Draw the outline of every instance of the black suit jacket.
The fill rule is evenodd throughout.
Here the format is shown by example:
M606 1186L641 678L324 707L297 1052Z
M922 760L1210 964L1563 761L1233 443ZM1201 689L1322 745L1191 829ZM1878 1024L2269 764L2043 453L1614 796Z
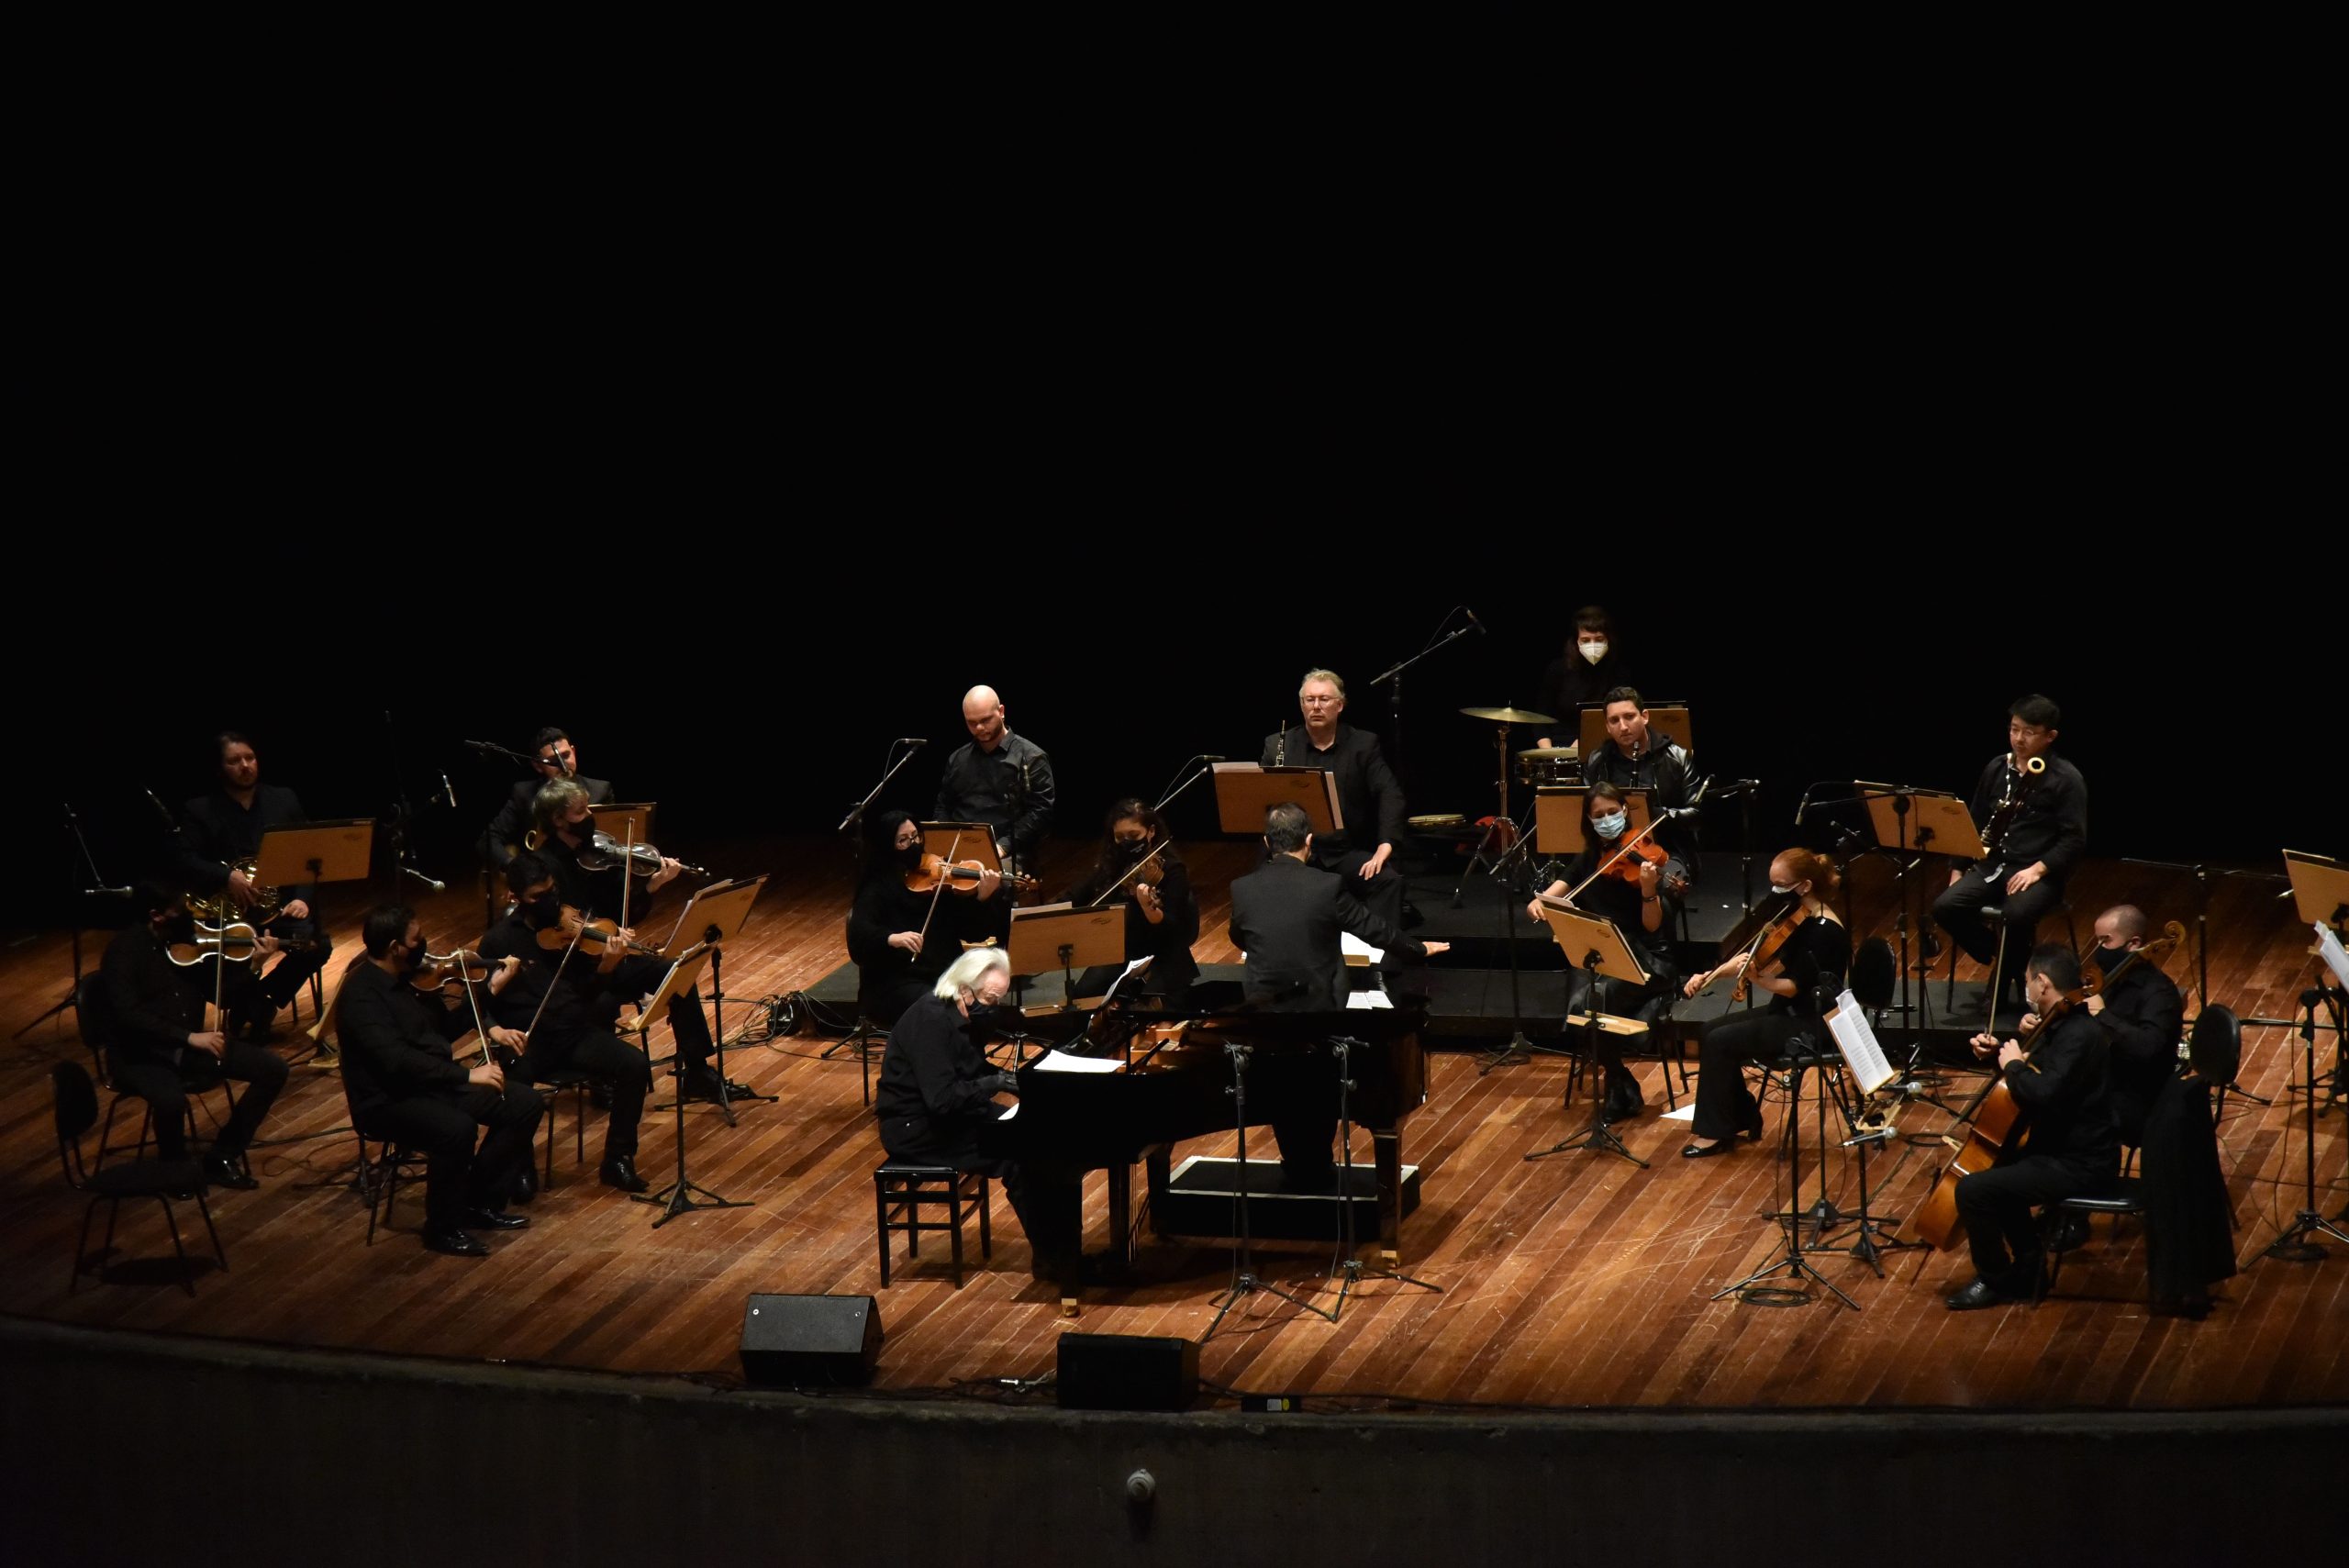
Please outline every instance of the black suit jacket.
M1427 957L1423 944L1402 935L1353 897L1342 877L1276 853L1264 867L1231 884L1230 935L1246 955L1245 994L1251 1002L1269 1004L1284 1010L1337 1010L1343 1007L1347 988L1341 933L1348 931L1365 942L1414 960Z
M482 840L483 859L494 870L502 869L522 847L523 840L531 824L531 806L546 779L535 777L515 783L508 800L487 826ZM610 804L613 798L613 786L607 781L578 776L573 780L587 791L590 806Z
M1404 794L1375 735L1340 723L1328 751L1316 751L1301 725L1264 738L1260 758L1261 766L1318 767L1335 775L1339 803L1346 827L1331 834L1316 834L1314 848L1318 860L1354 851L1374 853L1380 843L1401 844L1408 820Z

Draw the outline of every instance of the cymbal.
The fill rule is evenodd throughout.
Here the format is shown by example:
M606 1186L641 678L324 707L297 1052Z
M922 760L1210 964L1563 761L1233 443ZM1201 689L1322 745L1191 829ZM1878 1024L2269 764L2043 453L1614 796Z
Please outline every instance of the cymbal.
M1554 725L1559 721L1553 716L1512 707L1464 707L1459 710L1464 716L1500 724Z

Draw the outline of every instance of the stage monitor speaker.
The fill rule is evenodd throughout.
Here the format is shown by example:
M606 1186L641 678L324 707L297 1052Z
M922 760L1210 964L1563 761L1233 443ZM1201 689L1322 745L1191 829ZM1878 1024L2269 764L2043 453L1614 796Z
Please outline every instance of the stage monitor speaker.
M747 1382L771 1386L846 1386L869 1382L874 1368L883 1331L875 1299L871 1296L754 1295L749 1298L740 1342L740 1358Z
M1193 1340L1173 1338L1069 1332L1062 1335L1058 1343L1056 1386L1060 1407L1107 1410L1183 1410L1196 1399L1198 1384L1198 1347Z

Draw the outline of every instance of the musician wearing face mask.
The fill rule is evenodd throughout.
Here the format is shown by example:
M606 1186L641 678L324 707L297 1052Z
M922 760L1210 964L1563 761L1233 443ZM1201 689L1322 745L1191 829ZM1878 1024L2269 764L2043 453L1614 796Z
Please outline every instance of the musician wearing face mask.
M300 987L326 964L332 945L312 910L317 890L307 884L275 889L279 903L275 917L255 922L251 912L270 890L253 884L239 864L256 859L263 833L272 828L298 826L309 821L297 795L288 787L262 783L256 751L248 738L232 730L215 737L220 787L184 805L178 836L181 868L189 888L201 895L225 895L238 912L234 918L254 921L262 935L285 945L276 962L256 979L249 968L232 979L228 1032L261 1043L269 1040L275 1015L291 1003Z
M941 972L928 993L907 1007L892 1028L873 1103L884 1146L892 1159L983 1172L1001 1181L1031 1245L1034 1275L1072 1291L1082 1280L1080 1186L1074 1179L979 1153L976 1129L1005 1113L996 1095L1018 1093L1017 1075L993 1068L985 1055L985 1044L1004 1014L1010 976L1008 956L999 948L979 948L963 953Z
M968 942L980 942L992 933L991 909L1002 885L998 874L985 872L964 895L949 887L916 892L907 884L920 874L924 856L921 825L901 810L891 810L870 817L864 865L847 925L847 943L852 960L859 966L859 1008L865 1018L885 1028L930 989Z
M593 917L618 919L624 911L623 886L629 874L618 861L602 871L590 871L579 863L583 851L591 851L596 829L585 789L574 779L554 779L540 788L532 808L540 840L537 854L552 877L557 896L554 916L564 905ZM653 954L630 951L629 944L642 941L633 923L649 911L652 895L682 873L681 862L662 856L658 872L637 880L624 900L630 923L598 959L596 968L605 996L620 1006L657 991L670 968L668 962ZM720 1078L709 1061L715 1047L697 988L673 997L665 1015L672 1029L682 1092L691 1098L719 1099ZM745 1086L729 1082L722 1086L728 1097L750 1092Z
M1303 723L1264 737L1260 760L1261 766L1315 767L1334 774L1343 828L1312 836L1311 864L1345 878L1352 895L1390 928L1401 929L1404 895L1403 878L1387 864L1408 822L1404 794L1374 734L1341 723L1347 699L1341 678L1326 668L1307 672L1297 694Z
M1604 694L1607 739L1580 765L1586 784L1609 783L1620 789L1646 791L1651 813L1687 807L1693 787L1691 757L1669 734L1653 728L1640 692L1629 686L1615 686ZM1654 837L1669 855L1662 874L1663 883L1675 894L1686 890L1698 851L1694 817L1664 821Z
M529 1225L528 1218L505 1212L529 1165L534 1132L544 1108L541 1099L528 1084L511 1084L495 1062L466 1062L453 1058L449 1046L474 1025L470 1006L451 1010L429 1006L408 982L422 964L426 945L420 924L405 906L388 906L371 910L362 926L365 954L350 964L335 1006L346 1084L357 1129L363 1138L390 1140L426 1154L426 1249L451 1255L478 1257L489 1251L471 1232L515 1230Z
M2087 790L2079 770L2054 752L2061 712L2051 699L2035 694L2020 699L2009 710L2009 752L1991 760L1980 775L1968 807L1991 852L1979 863L1952 868L1949 884L1932 905L1932 917L1976 962L1991 965L2000 954L1999 932L1984 915L1986 907L2000 908L2005 934L2004 969L1974 1006L1983 1012L2019 977L2040 920L2060 905L2065 882L2085 849Z
M514 784L508 797L484 830L480 845L484 862L493 870L499 870L523 848L532 819L533 803L543 784L557 779L571 780L585 791L589 806L607 805L615 798L610 782L584 776L578 772L578 753L571 737L562 728L550 726L538 730L529 746L535 759L530 778Z
M1829 903L1841 879L1831 860L1806 850L1791 848L1776 856L1770 864L1771 894L1786 909L1751 953L1742 951L1719 967L1687 980L1683 993L1691 997L1716 981L1733 984L1742 976L1756 998L1767 995L1766 1006L1716 1024L1703 1038L1691 1140L1681 1151L1685 1158L1708 1158L1730 1151L1739 1135L1758 1140L1763 1128L1762 1113L1744 1079L1744 1063L1776 1062L1798 1033L1824 1041L1819 998L1841 993L1853 953L1851 939ZM1766 947L1769 955L1756 966L1751 960Z
M1617 637L1605 608L1589 605L1576 612L1564 654L1549 665L1542 677L1537 710L1557 717L1565 728L1554 736L1541 736L1534 744L1543 748L1577 744L1578 714L1585 706L1600 701L1609 690L1632 684L1623 672Z
M2008 1150L1992 1168L1964 1175L1955 1185L1956 1211L1965 1224L1976 1278L1944 1303L1952 1310L1973 1310L2036 1295L2044 1252L2033 1208L2108 1192L2118 1172L2119 1140L2111 1102L2105 1032L2083 1008L2066 1006L2065 994L2080 990L2081 974L2076 955L2059 943L2033 949L2025 963L2026 995L2033 1018L2052 1018L2027 1055L2017 1038L2002 1042L1987 1032L1972 1040L1976 1055L1992 1057L2028 1128L2028 1141Z
M2109 1071L2121 1141L2132 1147L2142 1146L2147 1116L2176 1071L2179 1041L2184 1039L2184 998L2177 985L2151 960L2130 962L2130 955L2144 945L2149 923L2143 912L2132 905L2119 905L2102 911L2094 926L2096 945L2090 955L2108 984L2085 1002L2086 1011L2102 1026L2109 1042ZM2036 1017L2026 1017L2020 1027L2026 1031L2036 1023Z
M603 1184L629 1193L645 1192L649 1184L633 1167L642 1108L650 1084L644 1055L610 1028L619 1010L606 986L596 956L576 950L548 949L540 940L540 933L559 928L560 900L551 869L543 858L526 850L510 860L504 874L515 908L486 933L478 951L504 972L494 995L484 998L488 1012L501 1029L500 1041L520 1051L517 1075L528 1083L566 1067L587 1073L605 1088L610 1106L599 1177Z
M1536 923L1542 921L1542 898L1566 899L1571 894L1576 909L1609 921L1652 978L1646 986L1633 986L1620 981L1605 982L1603 1012L1649 1021L1660 1017L1681 990L1677 969L1670 957L1669 932L1678 901L1663 882L1663 860L1652 860L1634 849L1603 877L1593 874L1622 848L1631 835L1624 795L1615 785L1601 784L1591 786L1585 800L1588 834L1584 848L1564 869L1564 874L1527 906ZM1598 1038L1609 1120L1635 1117L1643 1102L1637 1080L1622 1061L1620 1039L1603 1029ZM1572 970L1566 1010L1572 1016L1591 1007L1592 976L1578 969Z
M1158 996L1168 1010L1184 1010L1198 970L1190 949L1198 933L1198 913L1185 862L1168 838L1160 814L1137 797L1119 800L1108 810L1105 843L1093 869L1069 895L1069 901L1080 907L1096 903L1126 906L1126 962L1149 957L1151 968L1129 981L1119 993ZM1104 995L1120 972L1117 966L1098 966L1085 970L1076 980L1078 996Z

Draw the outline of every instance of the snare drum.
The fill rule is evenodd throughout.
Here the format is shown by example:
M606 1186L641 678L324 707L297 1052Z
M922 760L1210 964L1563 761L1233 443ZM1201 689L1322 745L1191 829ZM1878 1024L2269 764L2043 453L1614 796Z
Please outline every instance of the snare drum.
M1578 764L1578 748L1564 748L1522 750L1516 752L1516 776L1519 783L1537 786L1577 785L1581 781Z

